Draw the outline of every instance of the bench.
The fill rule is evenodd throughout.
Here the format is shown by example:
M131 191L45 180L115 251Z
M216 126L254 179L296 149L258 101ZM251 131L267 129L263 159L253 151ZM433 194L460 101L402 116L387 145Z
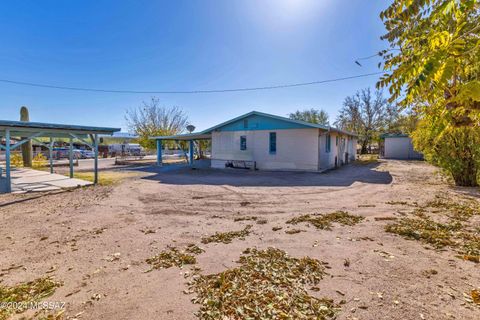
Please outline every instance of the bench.
M247 169L256 170L256 163L255 161L247 160L227 160L225 164L225 167L230 168L236 168Z

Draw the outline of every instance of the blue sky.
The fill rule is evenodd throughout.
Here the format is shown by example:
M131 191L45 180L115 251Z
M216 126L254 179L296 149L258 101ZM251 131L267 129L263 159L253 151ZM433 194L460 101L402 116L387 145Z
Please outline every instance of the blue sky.
M248 0L102 1L64 1L27 1L1 1L0 9L0 79L4 79L64 86L127 90L155 91L166 90L201 90L261 86L322 80L378 71L376 59L364 61L362 68L353 63L356 58L372 55L388 45L378 38L385 32L378 13L388 5L385 0ZM256 110L284 116L298 109L311 108L324 108L329 114L332 121L346 96L366 87L373 87L377 78L372 77L306 87L267 91L186 95L167 94L157 95L164 106L180 106L188 113L190 121L201 130L252 110ZM125 111L140 105L143 100L149 100L151 95L78 92L19 86L0 83L0 119L18 120L20 105L29 106L32 121L120 127L126 130Z

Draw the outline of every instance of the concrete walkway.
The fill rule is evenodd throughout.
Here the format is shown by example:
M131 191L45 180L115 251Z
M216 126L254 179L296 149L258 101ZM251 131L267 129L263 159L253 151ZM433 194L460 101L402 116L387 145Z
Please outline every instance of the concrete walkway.
M48 191L59 190L65 188L69 188L91 185L94 183L88 181L77 179L71 179L67 176L56 174L51 174L48 172L22 168L20 169L16 169L11 171L12 188L12 192L16 193Z

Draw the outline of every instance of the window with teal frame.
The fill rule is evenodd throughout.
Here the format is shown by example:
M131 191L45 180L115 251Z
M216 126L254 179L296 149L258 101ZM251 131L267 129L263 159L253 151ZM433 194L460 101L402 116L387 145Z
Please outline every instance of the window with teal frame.
M240 139L240 150L246 150L247 148L247 140L246 136L241 136Z
M326 137L326 145L325 143L326 148L325 150L327 152L325 153L329 153L331 149L331 138L330 134L328 134L324 137Z
M270 132L269 135L269 153L271 154L275 154L277 150L276 144L277 145L276 141L277 139L276 132Z

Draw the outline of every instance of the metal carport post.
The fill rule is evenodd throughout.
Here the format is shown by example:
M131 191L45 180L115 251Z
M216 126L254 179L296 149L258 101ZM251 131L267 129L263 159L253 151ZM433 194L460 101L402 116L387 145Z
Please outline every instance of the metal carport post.
M9 193L11 192L11 172L10 153L10 130L6 129L5 133L6 141L6 188L6 192Z
M194 140L189 140L189 158L190 166L193 167L194 157Z

